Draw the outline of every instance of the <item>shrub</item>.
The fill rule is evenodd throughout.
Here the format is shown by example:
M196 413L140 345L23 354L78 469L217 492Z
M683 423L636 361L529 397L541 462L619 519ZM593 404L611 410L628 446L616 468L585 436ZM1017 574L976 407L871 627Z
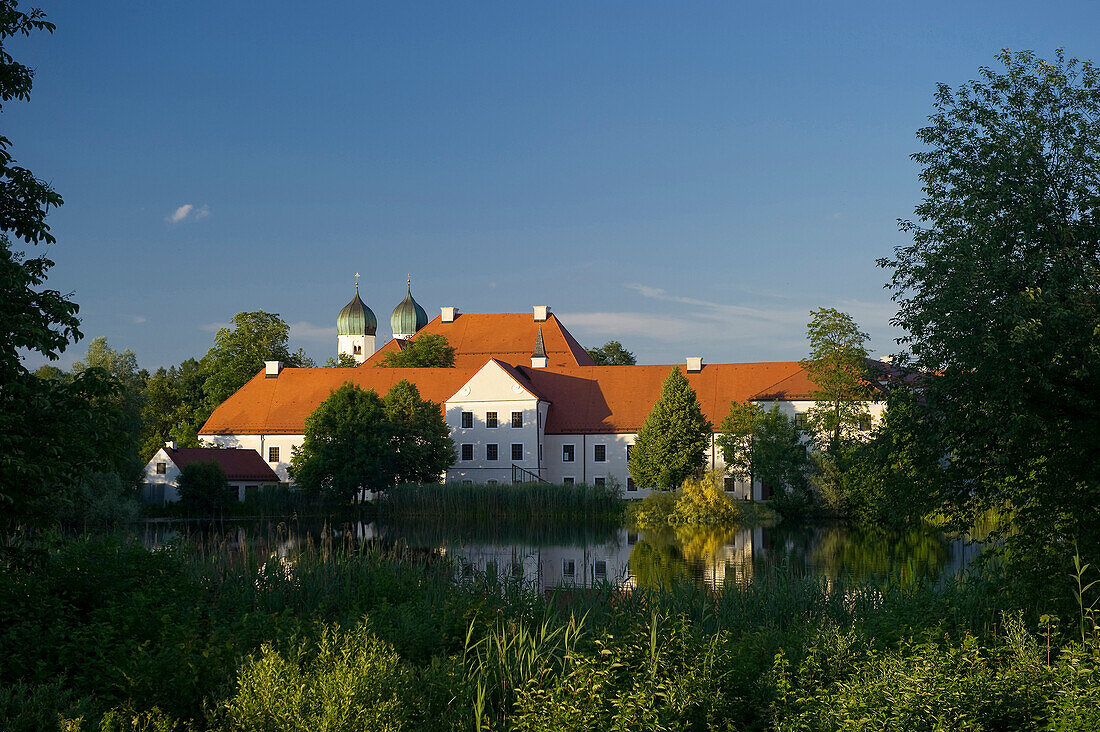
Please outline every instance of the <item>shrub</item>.
M263 646L259 654L251 657L238 672L236 693L222 706L227 726L233 729L312 732L316 730L397 730L408 727L408 708L402 703L401 694L409 684L408 673L393 648L373 635L367 625L361 625L353 632L342 632L335 626L324 629L316 646L304 642L282 654L269 644Z
M723 474L718 471L710 471L702 477L694 477L686 479L680 489L674 510L668 519L669 523L692 525L734 524L738 521L740 514L738 507L725 494L723 488Z
M228 506L232 500L229 483L225 472L216 462L192 463L184 467L179 478L179 491L182 503L187 509L207 513L219 512Z

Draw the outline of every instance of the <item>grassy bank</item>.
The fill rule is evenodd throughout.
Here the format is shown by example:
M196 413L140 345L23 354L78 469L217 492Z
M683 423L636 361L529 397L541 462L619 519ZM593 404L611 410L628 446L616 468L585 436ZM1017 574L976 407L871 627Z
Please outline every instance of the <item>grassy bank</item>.
M447 729L898 729L1087 729L1100 724L1099 647L1091 631L1082 641L1072 616L1058 622L1013 610L1008 596L977 580L936 589L923 584L864 586L799 578L775 569L714 593L688 584L622 593L609 588L552 598L488 576L456 584L448 564L432 554L358 548L349 538L330 534L283 557L188 545L152 552L114 539L86 539L55 545L35 568L9 568L0 578L0 728L13 730L50 728L126 730Z

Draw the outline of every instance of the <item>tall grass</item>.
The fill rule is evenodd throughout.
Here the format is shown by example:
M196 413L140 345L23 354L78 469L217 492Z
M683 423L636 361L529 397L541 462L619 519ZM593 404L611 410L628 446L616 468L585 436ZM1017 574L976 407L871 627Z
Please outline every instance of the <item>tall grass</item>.
M480 521L514 518L565 521L582 521L598 518L619 518L624 505L620 492L611 486L563 485L545 483L505 484L492 485L482 484L450 484L413 484L398 486L382 494L376 501L379 516L390 518L428 518L449 520Z
M40 729L61 714L71 729L194 729L348 730L374 728L430 730L693 729L850 729L933 729L1089 728L1100 721L1100 645L1088 634L1083 644L1072 612L1052 631L1051 652L1040 653L1034 620L1011 611L1010 597L973 578L941 586L919 581L870 584L797 575L778 565L716 590L677 582L628 592L608 586L548 596L489 573L458 583L449 561L433 552L360 542L351 527L329 526L315 539L296 540L289 527L280 526L262 550L232 534L209 533L150 551L119 539L81 539L53 547L42 567L0 573L0 729ZM1095 601L1086 579L1081 585L1085 604Z

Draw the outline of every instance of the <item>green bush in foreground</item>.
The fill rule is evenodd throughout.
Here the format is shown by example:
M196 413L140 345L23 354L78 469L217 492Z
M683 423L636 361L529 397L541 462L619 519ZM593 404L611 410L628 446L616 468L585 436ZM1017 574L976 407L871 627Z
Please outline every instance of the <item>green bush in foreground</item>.
M154 553L124 542L87 539L56 546L36 570L12 568L0 575L0 729L149 730L417 729L445 730L700 729L788 730L911 729L1093 729L1098 720L1100 644L1091 632L1080 642L1077 620L1068 612L1060 624L1037 626L1033 616L1009 611L1011 598L998 592L1001 578L973 579L940 587L921 582L874 585L799 577L780 569L753 573L751 580L712 591L689 583L622 592L607 587L550 598L487 575L456 584L450 565L424 555L367 549L332 541L282 558L179 547Z

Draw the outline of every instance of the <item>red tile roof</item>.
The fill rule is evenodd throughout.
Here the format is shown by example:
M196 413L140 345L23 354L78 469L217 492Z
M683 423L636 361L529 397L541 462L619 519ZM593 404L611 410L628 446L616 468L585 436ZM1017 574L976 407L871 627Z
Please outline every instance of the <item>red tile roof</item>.
M442 404L459 390L486 362L476 368L422 369L354 368L284 369L277 378L267 379L261 372L215 410L200 434L302 434L306 417L334 390L348 381L383 395L396 382L405 378L417 385L423 397ZM545 431L550 434L616 432L624 433L637 432L660 395L661 385L672 367L667 365L562 367L541 369L501 364L503 368L534 394L551 403ZM717 428L733 401L806 399L813 386L797 362L737 364L708 364L698 373L687 373L688 381L695 390L704 413Z
M593 366L594 362L585 350L552 313L544 322L536 322L532 313L459 313L453 322L444 323L439 315L418 332L444 335L456 352L455 366L459 368L479 368L492 357L511 364L529 364L534 349L539 326L543 327L544 345L550 366ZM372 368L385 354L398 350L400 344L391 340L365 361L360 368Z
M372 367L368 368L286 368L275 378L268 379L262 371L232 396L216 408L199 434L302 434L306 417L327 397L347 381L366 389L374 389L381 397L397 382L404 379L416 384L423 398L442 404L475 374L478 369L444 368L393 369Z
M601 366L547 369L518 368L536 392L551 403L547 417L546 434L593 433L630 433L638 431L660 395L661 387L672 367L668 365L645 365L641 366ZM699 373L686 373L685 366L679 366L695 391L703 412L716 428L729 411L730 402L754 399L773 400L804 399L813 386L797 362L772 362L737 364L706 364Z
M165 447L164 449L168 456L181 470L188 464L214 462L221 466L230 481L253 481L265 483L279 483L279 477L255 450L236 448L174 448Z

